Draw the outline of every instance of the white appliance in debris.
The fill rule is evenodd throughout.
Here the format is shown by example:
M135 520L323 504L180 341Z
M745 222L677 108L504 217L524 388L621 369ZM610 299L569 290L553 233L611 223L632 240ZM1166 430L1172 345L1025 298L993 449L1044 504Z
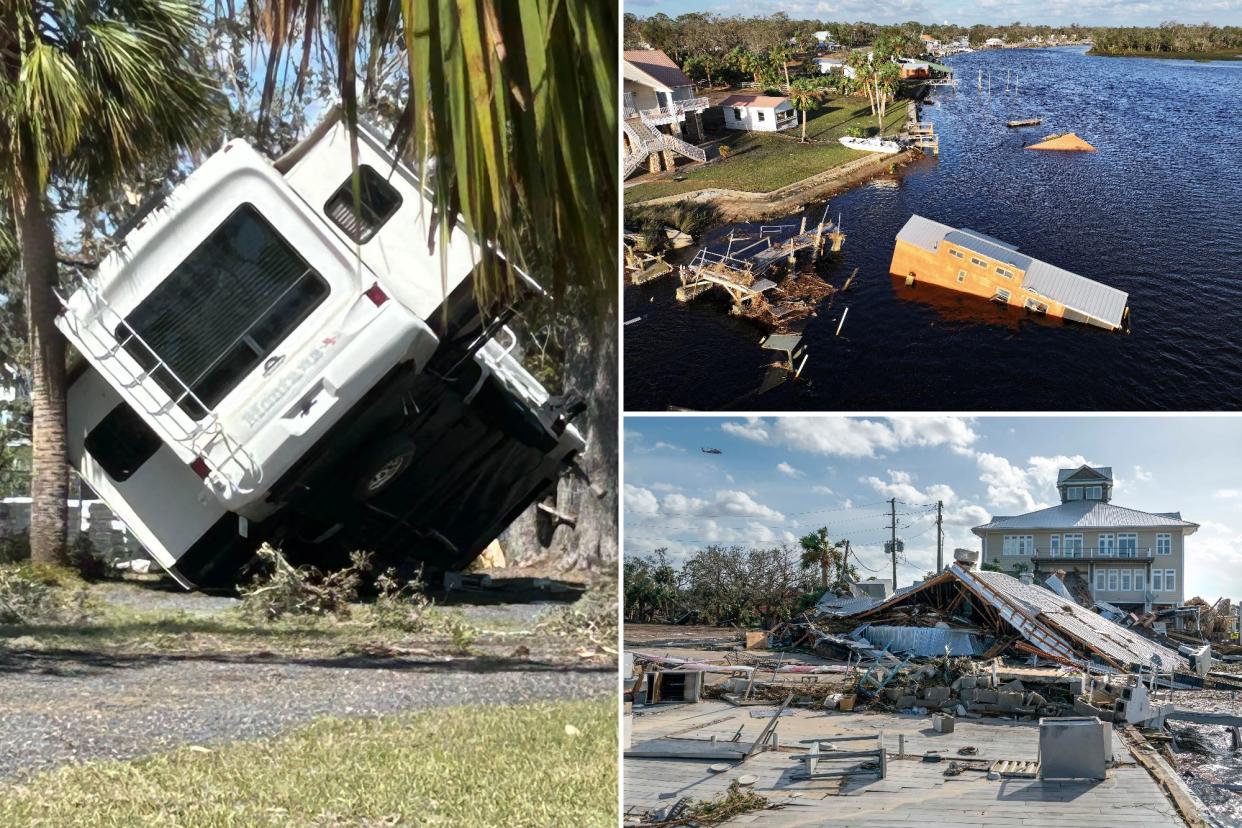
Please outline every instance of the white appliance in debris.
M517 338L506 324L514 309L477 306L471 277L482 253L459 228L438 233L435 253L428 251L430 205L416 175L392 156L377 133L360 126L355 177L348 131L335 113L287 156L271 163L243 141L232 140L136 222L90 280L66 297L57 325L86 359L69 388L70 455L83 478L113 508L157 561L184 585L230 579L263 539L323 560L338 558L352 545L448 569L464 567L521 511L550 488L586 443L569 421L584 407L578 400L554 399L514 356ZM539 286L527 279L526 295L542 296Z
M1040 766L1039 773L1040 779L1080 778L1105 779L1107 769L1113 758L1111 724L1093 717L1044 717L1040 718L1039 753Z

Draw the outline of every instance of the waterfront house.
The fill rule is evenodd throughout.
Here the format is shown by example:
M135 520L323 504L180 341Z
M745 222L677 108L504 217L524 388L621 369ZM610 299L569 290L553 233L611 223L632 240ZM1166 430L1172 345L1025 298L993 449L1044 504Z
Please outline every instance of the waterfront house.
M977 296L1049 316L1115 330L1124 327L1128 314L1128 293L1022 254L1015 246L974 230L954 228L913 214L897 236L889 271L894 275L906 278L909 284L921 282Z
M856 74L856 70L852 67L846 65L843 59L832 57L818 57L814 59L820 74L839 73L848 78L853 78Z
M737 130L774 132L797 127L797 113L786 96L744 95L729 95L718 104L722 109L726 128Z
M898 63L900 71L900 77L903 79L927 79L930 75L931 65L927 62L914 60L906 58L898 58L896 62Z
M623 62L623 121L625 176L631 175L645 160L651 172L674 168L677 155L696 161L705 161L704 150L694 145L703 140L702 111L708 108L708 99L695 94L693 84L672 59L659 49L625 50Z
M1084 466L1059 471L1056 483L1061 504L1017 516L995 516L987 523L971 529L982 541L982 561L1006 571L1032 572L1039 582L1063 569L1070 585L1089 590L1093 601L1103 601L1128 611L1146 611L1178 607L1184 602L1184 539L1199 528L1197 524L1183 520L1179 512L1152 513L1112 504L1114 480L1111 468Z
M936 38L923 32L919 37L921 44L926 51L933 54L939 50L941 46L940 41Z
M1005 46L1005 42L1002 38L993 37L985 40L984 45L987 48L1002 48Z

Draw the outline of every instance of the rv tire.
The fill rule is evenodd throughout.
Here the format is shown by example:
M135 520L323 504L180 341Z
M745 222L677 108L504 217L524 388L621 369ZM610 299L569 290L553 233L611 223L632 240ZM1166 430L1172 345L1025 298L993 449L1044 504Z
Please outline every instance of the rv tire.
M366 454L364 461L360 464L353 494L355 499L363 501L371 499L384 491L404 473L411 466L415 452L415 444L403 435L388 439Z

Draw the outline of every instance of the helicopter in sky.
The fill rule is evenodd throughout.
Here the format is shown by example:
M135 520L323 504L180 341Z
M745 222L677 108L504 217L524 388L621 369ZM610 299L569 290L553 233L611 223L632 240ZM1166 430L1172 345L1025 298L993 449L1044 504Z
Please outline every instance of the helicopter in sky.
M701 452L707 454L718 455L723 454L721 450L717 448L700 448Z

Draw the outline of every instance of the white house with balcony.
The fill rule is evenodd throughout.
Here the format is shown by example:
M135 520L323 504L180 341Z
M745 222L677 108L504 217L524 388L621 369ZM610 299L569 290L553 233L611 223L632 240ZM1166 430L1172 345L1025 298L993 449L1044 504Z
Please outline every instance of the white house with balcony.
M726 129L773 132L797 127L797 113L787 97L759 95L730 95L718 103L722 110Z
M694 144L703 140L701 112L709 107L707 99L696 95L692 83L673 60L660 50L625 50L623 57L623 125L625 157L625 175L629 175L646 160L651 172L674 168L676 154L697 161L705 161L705 152Z
M1038 582L1062 569L1070 581L1081 579L1095 601L1104 601L1133 612L1178 607L1184 602L1184 539L1200 527L1182 519L1179 512L1152 513L1112 504L1114 482L1111 467L1084 467L1059 470L1057 483L1060 505L1015 516L994 516L990 522L971 530L982 539L982 561L1008 571L1033 571Z

